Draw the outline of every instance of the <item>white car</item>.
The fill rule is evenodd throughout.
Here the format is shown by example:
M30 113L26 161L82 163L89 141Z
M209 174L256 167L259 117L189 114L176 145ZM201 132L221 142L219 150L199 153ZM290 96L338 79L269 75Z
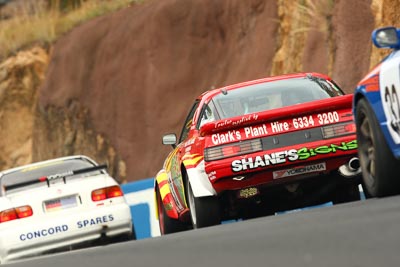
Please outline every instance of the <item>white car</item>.
M99 165L89 157L79 155L48 160L0 172L0 264L27 257L106 243L136 239L129 206L118 183L105 171L106 165Z

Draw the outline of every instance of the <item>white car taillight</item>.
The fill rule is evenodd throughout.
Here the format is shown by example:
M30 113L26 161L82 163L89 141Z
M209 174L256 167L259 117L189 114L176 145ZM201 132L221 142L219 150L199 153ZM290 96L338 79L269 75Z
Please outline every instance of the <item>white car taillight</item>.
M114 186L102 188L92 191L91 196L93 201L99 201L111 198L123 196L123 193L121 189L117 184L116 186Z
M18 219L26 218L32 216L33 214L32 208L28 205L24 206L23 206L6 210L0 212L0 223L1 223Z

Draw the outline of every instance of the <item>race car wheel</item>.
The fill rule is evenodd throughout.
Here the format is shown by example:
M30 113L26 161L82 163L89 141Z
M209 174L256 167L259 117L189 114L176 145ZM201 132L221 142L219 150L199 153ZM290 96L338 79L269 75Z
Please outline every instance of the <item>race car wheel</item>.
M212 196L206 197L194 197L192 189L189 179L186 183L186 190L187 194L186 195L190 212L192 224L194 229L206 227L220 224L221 222L220 216L219 203L216 197Z
M345 184L338 187L334 193L334 195L332 201L333 204L338 204L350 202L355 201L361 200L359 188L357 183L348 183L350 184Z
M167 215L166 211L162 202L161 195L159 191L159 188L157 186L156 191L156 195L158 211L159 223L160 233L163 235L183 231L187 229L187 226L182 222L178 220L171 218Z
M356 106L356 120L358 147L358 151L363 175L363 187L367 194L373 197L379 197L392 195L400 192L400 179L397 177L400 170L399 163L394 157L389 148L386 142L378 122L372 109L365 99L361 99Z

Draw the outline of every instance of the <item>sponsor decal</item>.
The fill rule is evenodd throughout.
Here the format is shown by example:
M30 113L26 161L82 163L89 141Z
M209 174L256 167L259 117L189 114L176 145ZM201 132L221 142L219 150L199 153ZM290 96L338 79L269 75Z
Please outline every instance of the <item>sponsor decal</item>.
M321 154L335 153L338 151L345 151L357 149L358 145L356 140L352 140L354 141L346 142L342 142L340 145L334 144L323 146L318 147L313 149L313 148L310 149L305 147L298 150L297 153L299 157L299 160L305 160L316 155Z
M265 124L261 125L263 126L251 127L245 127L244 129L245 137L248 138L252 137L256 137L268 134L268 132Z
M268 133L267 126L264 124L258 126L254 126L244 127L242 131L236 130L229 131L224 133L220 133L212 134L211 137L213 144L217 145L226 143L231 142L239 141L246 138L252 138L267 135Z
M56 226L43 229L37 230L30 232L22 234L19 237L21 241L23 241L35 239L42 237L51 236L55 234L68 231L68 225L67 225L63 224L65 225Z
M230 125L232 125L232 120L226 120L222 121L219 121L214 123L214 128L218 128Z
M318 114L300 117L295 117L290 120L286 121L275 121L270 123L270 128L272 133L280 133L289 131L295 129L302 129L307 128L313 126L320 126L340 122L340 117L338 111L331 111L333 112L318 113Z
M60 233L69 231L69 226L65 224L61 225L37 230L21 234L19 237L21 241L24 241L31 240L43 237L50 236ZM107 215L106 215L88 219L77 221L76 226L77 224L77 228L84 228L90 226L101 224L113 221L115 217L111 214Z
M214 144L216 144L216 145L234 141L241 140L241 135L239 131L229 131L225 133L222 133L212 134L211 139Z
M241 189L238 193L237 197L239 198L243 198L247 199L248 198L253 197L259 194L259 190L256 187L253 187L249 188Z
M73 175L73 171L68 171L63 173L51 175L47 176L47 178L49 181L63 178L67 176L69 176Z
M28 167L20 171L22 172L26 172L38 169L49 166L56 165L62 163L62 161L52 161L54 162L42 163L43 164Z
M267 154L260 156L245 158L240 159L232 161L231 166L233 172L237 172L254 169L266 167L272 165L276 165L284 163L288 161L292 162L298 160L306 160L317 155L322 154L335 153L338 151L345 151L357 149L357 142L358 141L354 140L349 142L343 142L340 144L333 144L319 147L315 148L309 148L305 147L300 149L293 149Z
M319 124L322 125L324 125L334 123L338 123L340 120L339 114L335 111L334 112L330 112L319 114L317 114Z
M208 176L209 180L211 181L216 179L216 171L213 171L209 173Z
M166 203L164 206L165 210L168 211L172 210L173 208L172 204L170 203Z
M336 110L331 112L327 112L304 116L294 117L291 119L279 121L275 121L255 126L249 126L236 130L231 130L221 133L216 133L211 135L211 142L215 145L219 145L231 142L235 142L251 138L254 138L268 135L270 133L274 134L287 132L300 129L305 129L311 127L327 125L340 122L340 115ZM238 121L224 120L215 123L217 128L223 127L227 125L236 125Z
M190 139L184 143L184 145L185 147L190 146L193 144L194 144L195 140L195 138L192 138Z
M293 168L273 172L273 178L276 179L292 176L309 173L322 171L326 170L326 163L320 163L318 164L301 166L297 166Z
M271 129L273 133L283 132L284 131L288 131L289 129L289 124L287 122L283 122L275 121L277 122L272 122L271 125Z
M297 150L293 149L289 150L276 152L270 154L266 154L262 156L257 156L253 158L244 158L240 160L234 160L231 165L232 167L232 171L235 172L254 169L264 167L271 165L275 165L285 163L287 159L290 161L294 161L298 159Z
M251 121L256 121L258 118L258 114L252 114L243 116L238 120L232 121L234 120L228 119L221 121L219 121L214 123L214 127L215 129L231 125L235 126L240 125L246 122Z
M95 225L101 224L113 221L114 219L113 215L111 214L99 217L97 217L80 221L77 222L77 226L78 228L82 228Z
M49 200L44 202L45 206L46 212L57 211L70 208L77 206L76 194L71 196L69 196L56 199ZM61 190L60 189L56 190L61 192Z

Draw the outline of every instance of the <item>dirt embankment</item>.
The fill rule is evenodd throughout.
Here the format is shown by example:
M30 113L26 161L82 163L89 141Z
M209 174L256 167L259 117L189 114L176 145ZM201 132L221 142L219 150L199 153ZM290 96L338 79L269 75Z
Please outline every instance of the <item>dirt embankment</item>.
M162 163L170 148L161 145L161 135L172 131L179 134L182 122L194 98L205 90L241 81L279 74L303 71L314 71L330 74L349 94L353 91L355 84L382 55L372 49L370 38L371 31L376 26L394 24L399 20L395 12L385 12L398 2L370 0L336 1L234 0L150 0L107 16L96 19L77 28L57 41L52 50L51 59L44 82L39 91L32 122L31 147L33 161L71 154L86 154L100 161L109 161L111 172L122 181L131 181L154 176L161 167Z

